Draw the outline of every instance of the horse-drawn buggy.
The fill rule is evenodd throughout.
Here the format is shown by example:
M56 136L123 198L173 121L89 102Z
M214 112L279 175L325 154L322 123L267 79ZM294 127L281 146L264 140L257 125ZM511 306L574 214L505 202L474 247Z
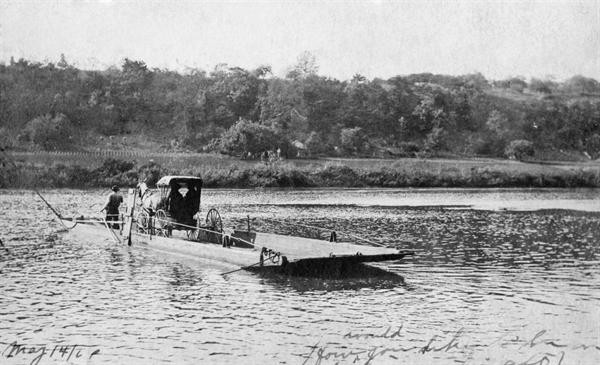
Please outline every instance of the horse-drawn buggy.
M219 212L215 209L210 209L207 213L203 226L200 216L200 210L202 179L191 176L164 176L156 183L157 189L149 189L145 183L141 183L138 187L138 193L141 201L141 205L136 218L138 232L168 237L172 236L173 231L185 231L188 239L221 243L222 239L223 226Z

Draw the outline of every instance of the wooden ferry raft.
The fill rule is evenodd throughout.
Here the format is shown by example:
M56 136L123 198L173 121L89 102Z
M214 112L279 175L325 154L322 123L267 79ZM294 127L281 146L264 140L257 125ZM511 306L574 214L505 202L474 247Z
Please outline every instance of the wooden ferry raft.
M116 242L203 259L209 259L234 265L238 269L251 269L258 272L262 268L287 274L303 276L342 276L364 271L358 266L367 263L399 260L413 253L392 248L378 247L284 235L246 230L224 231L220 215L215 209L209 209L204 222L199 219L202 180L196 177L184 176L167 176L158 181L158 190L151 192L146 189L130 189L127 204L127 209L120 223L120 230L111 229L103 219L71 219L60 217L62 222L71 234L86 239L108 234ZM168 205L172 189L182 189L197 195L197 208L193 216L183 214L179 214ZM149 203L149 194L154 194L154 204ZM141 204L135 203L141 197ZM187 199L195 204L196 200Z

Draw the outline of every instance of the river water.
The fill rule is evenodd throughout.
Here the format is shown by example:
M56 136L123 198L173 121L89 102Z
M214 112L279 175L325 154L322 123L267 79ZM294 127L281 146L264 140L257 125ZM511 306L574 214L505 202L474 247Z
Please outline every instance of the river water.
M204 213L212 206L220 211L226 226L246 227L248 214L254 229L326 238L333 229L341 239L362 243L356 237L415 251L415 256L379 266L403 277L404 281L384 279L321 280L258 275L244 271L222 276L232 266L156 252L135 246L126 247L113 243L108 236L77 240L61 233L48 208L30 191L0 190L0 237L6 249L0 248L0 364L159 364L163 363L294 364L370 363L375 364L600 364L600 190L475 190L449 189L269 190L204 190L202 200ZM50 190L42 194L64 214L97 214L106 191ZM304 226L324 227L322 232Z

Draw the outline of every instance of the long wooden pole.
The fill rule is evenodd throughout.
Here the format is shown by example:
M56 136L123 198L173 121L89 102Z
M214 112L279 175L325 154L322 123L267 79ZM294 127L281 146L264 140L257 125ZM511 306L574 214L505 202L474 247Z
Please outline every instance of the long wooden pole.
M243 270L259 265L262 263L263 263L263 261L259 261L259 262L246 266L227 272L219 274L223 276Z
M103 219L103 222L106 228L110 233L112 237L115 242L116 243L121 244L121 242L118 237L114 232L108 225L106 219Z
M132 231L133 217L135 205L136 196L138 195L136 189L129 189L129 192L127 204L127 209L126 213L124 226L123 231L123 238L127 243L130 247L132 244L131 237Z
M58 218L59 222L63 227L67 228L67 227L62 220L63 219L61 215L50 205L37 189L34 186L33 190L53 213ZM11 164L17 169L18 169L18 167L13 158L6 152L4 147L0 147L0 151Z

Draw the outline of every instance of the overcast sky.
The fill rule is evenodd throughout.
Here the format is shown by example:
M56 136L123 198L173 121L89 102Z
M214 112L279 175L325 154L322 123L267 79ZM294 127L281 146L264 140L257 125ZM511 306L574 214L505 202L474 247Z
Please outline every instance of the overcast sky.
M282 75L303 51L309 51L316 56L320 74L347 80L357 72L371 78L426 72L449 74L482 73L488 78L498 79L516 75L542 77L550 75L560 79L579 74L600 79L600 0L565 1L269 1L208 2L204 1L122 1L112 0L14 1L0 0L0 61L23 57L31 60L56 62L63 52L69 62L81 68L102 68L119 64L124 57L145 61L149 66L181 70L191 66L211 70L218 62L250 69L262 64L270 64L277 75Z

